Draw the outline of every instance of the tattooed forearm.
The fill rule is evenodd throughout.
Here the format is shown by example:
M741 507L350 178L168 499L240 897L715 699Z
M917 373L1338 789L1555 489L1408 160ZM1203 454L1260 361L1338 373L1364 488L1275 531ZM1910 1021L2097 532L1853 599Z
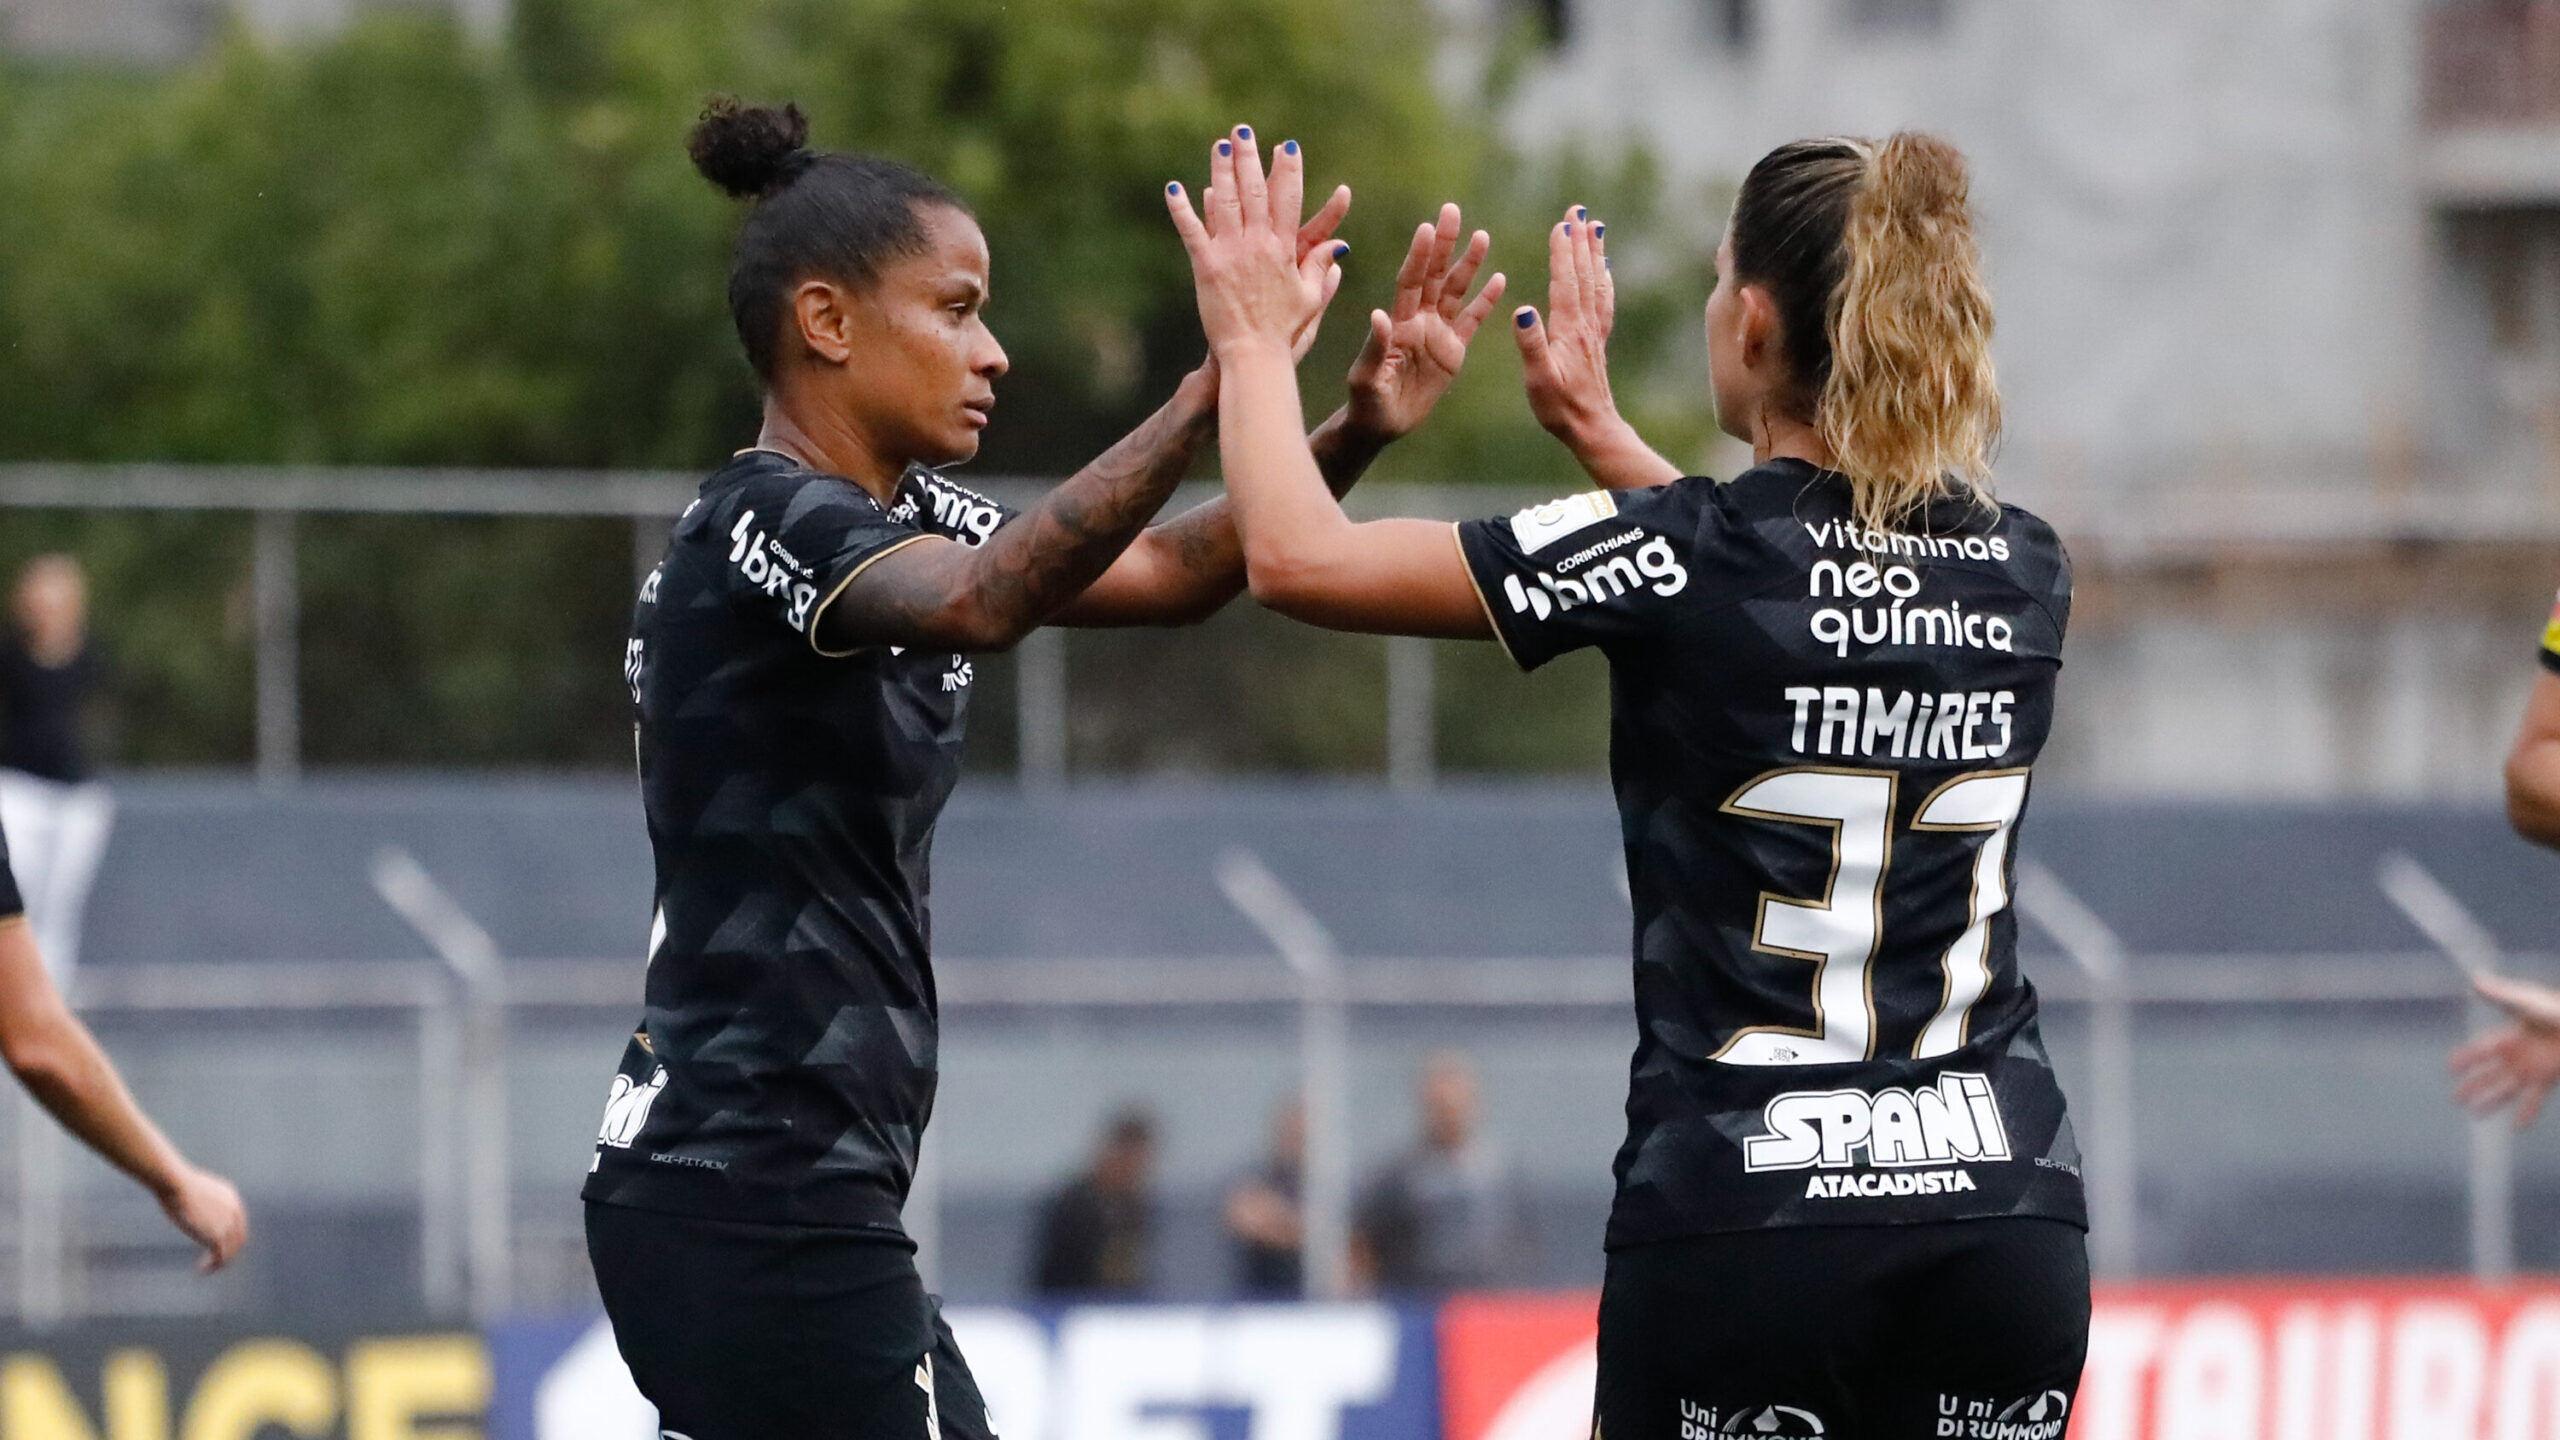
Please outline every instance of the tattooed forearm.
M1205 592L1214 592L1218 604L1240 592L1245 582L1244 552L1229 500L1222 495L1147 531L1150 542L1161 545L1176 568ZM1347 410L1339 410L1310 435L1310 446L1335 497L1345 496L1383 449L1386 441L1366 436L1349 422Z
M863 572L820 617L821 643L832 650L876 643L933 643L966 650L1006 649L1072 601L1106 571L1177 487L1215 415L1188 381L1172 402L1014 521L999 528L979 547L931 543L910 545Z

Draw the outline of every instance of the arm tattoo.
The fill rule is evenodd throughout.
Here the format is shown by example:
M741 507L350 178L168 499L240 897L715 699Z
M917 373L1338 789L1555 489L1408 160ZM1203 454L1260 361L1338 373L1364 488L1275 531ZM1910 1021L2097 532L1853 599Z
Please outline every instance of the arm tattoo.
M821 618L830 645L915 641L973 649L1001 648L1014 643L1076 597L1110 566L1178 485L1215 412L1184 392L1013 522L999 527L982 546L916 545L890 556L857 578Z
M1204 592L1216 591L1222 601L1240 590L1246 580L1242 540L1235 525L1229 500L1221 495L1148 532L1168 547L1166 552L1192 584ZM1309 437L1310 447L1327 484L1337 499L1347 494L1384 447L1384 442L1354 433L1344 411L1337 411Z

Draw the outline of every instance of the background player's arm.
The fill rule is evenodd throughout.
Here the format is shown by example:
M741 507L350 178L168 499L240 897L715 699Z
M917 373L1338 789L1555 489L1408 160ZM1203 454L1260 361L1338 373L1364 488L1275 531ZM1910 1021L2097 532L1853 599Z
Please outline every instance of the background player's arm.
M144 1114L102 1050L50 980L23 917L0 918L0 1058L52 1116L112 1164L150 1190L172 1222L204 1251L203 1268L214 1269L230 1261L247 1239L247 1219L238 1194L226 1180L192 1166Z
M1606 259L1603 225L1592 222L1578 205L1551 231L1549 305L1544 321L1532 306L1516 311L1514 332L1522 353L1524 382L1531 410L1544 428L1564 442L1596 484L1605 489L1647 488L1680 479L1681 469L1649 447L1617 410L1608 377L1607 344L1614 327L1614 284Z
M1345 494L1385 447L1420 427L1463 367L1470 342L1503 293L1506 277L1495 273L1472 301L1467 293L1489 254L1490 236L1480 229L1461 246L1462 216L1458 205L1444 205L1436 222L1418 227L1399 271L1391 309L1372 310L1369 336L1349 372L1349 400L1308 439L1310 448L1333 496ZM1230 601L1247 586L1245 556L1228 500L1222 496L1143 533L1093 587L1059 615L1057 623L1088 626L1198 623ZM1310 321L1292 350L1302 360L1314 331Z
M2504 769L2509 820L2519 834L2542 845L2560 847L2560 676L2545 669L2534 681L2523 721Z
M1300 428L1302 411L1288 338L1319 298L1305 262L1295 259L1285 209L1274 212L1269 196L1292 194L1304 161L1284 150L1266 183L1250 137L1238 132L1215 157L1206 223L1177 188L1167 200L1192 261L1205 324L1220 365L1220 426L1226 477L1255 600L1284 614L1333 629L1481 639L1492 633L1448 524L1410 519L1353 524L1340 509Z

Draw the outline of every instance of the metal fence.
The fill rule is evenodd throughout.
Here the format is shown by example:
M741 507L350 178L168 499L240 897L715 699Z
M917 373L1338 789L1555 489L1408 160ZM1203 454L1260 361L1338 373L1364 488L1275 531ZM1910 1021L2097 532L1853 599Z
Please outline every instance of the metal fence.
M455 1317L584 1304L588 1293L573 1221L527 1222L523 1187L511 1173L509 1032L568 1015L602 1028L627 1024L638 1003L634 961L501 960L485 934L405 854L386 850L374 863L376 889L439 953L442 963L129 965L91 968L78 978L78 1003L103 1028L153 1022L183 1032L223 1021L308 1017L360 1042L387 1066L404 1050L414 1088L414 1255L389 1263L411 1275L428 1312ZM1341 956L1316 917L1250 852L1222 855L1215 872L1230 902L1269 940L1273 954L1225 961L1043 958L945 961L940 993L954 1029L994 1016L1250 1015L1269 1044L1293 1028L1296 1077L1308 1114L1306 1181L1309 1292L1341 1293L1351 1200L1351 1037L1354 1023L1438 1016L1463 1025L1625 1013L1627 964L1607 956L1441 959ZM2444 952L2437 955L2132 956L2051 874L2023 865L2018 903L2031 928L2059 945L2067 965L2037 964L2056 1028L2081 1037L2067 1075L2088 1165L2095 1267L2111 1279L2143 1272L2145 1143L2137 1070L2146 1015L2204 1012L2209 1029L2254 1006L2306 1016L2382 1006L2396 1024L2426 1029L2461 1013L2468 997L2466 971L2545 959L2505 955L2415 862L2392 858L2375 880ZM38 1327L81 1317L256 1307L255 1297L186 1281L183 1248L165 1240L137 1266L133 1230L89 1223L116 1191L84 1188L50 1127L22 1112L7 1212L17 1318ZM2516 1158L2501 1121L2481 1121L2466 1130L2457 1185L2468 1196L2465 1243L2474 1273L2494 1281L2516 1268ZM368 1099L309 1082L289 1107L250 1121L291 1138ZM907 1215L929 1273L943 1258L941 1166L932 1148ZM2364 1143L2408 1149L2411 1136L2398 1132ZM1623 1067L1622 1048L1594 1063Z

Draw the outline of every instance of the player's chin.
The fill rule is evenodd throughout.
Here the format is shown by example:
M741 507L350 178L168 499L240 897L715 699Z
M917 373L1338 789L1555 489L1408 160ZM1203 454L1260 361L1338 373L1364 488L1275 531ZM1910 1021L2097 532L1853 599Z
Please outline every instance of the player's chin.
M964 463L975 458L981 447L981 431L979 425L962 423L947 428L934 438L934 457L927 463L936 468Z

